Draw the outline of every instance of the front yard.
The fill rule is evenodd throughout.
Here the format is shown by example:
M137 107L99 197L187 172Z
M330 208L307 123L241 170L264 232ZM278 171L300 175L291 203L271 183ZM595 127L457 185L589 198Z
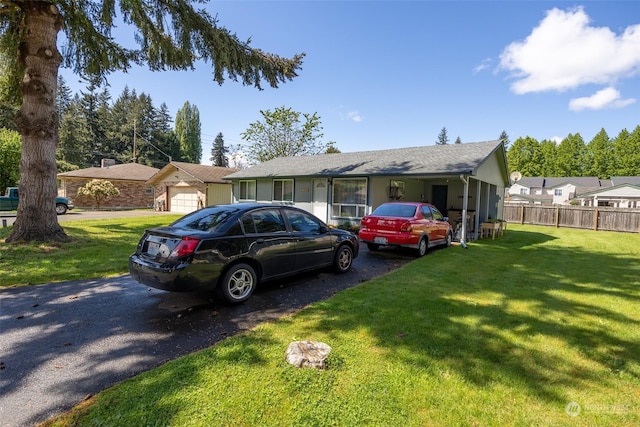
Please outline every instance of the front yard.
M396 271L340 293L301 312L228 339L208 349L174 361L114 387L81 404L69 414L52 421L52 425L106 425L353 426L458 426L531 425L632 426L640 425L640 235L511 225L504 236L470 243L468 249L457 247L434 251ZM332 347L327 370L297 369L283 361L288 343L298 340L323 341Z

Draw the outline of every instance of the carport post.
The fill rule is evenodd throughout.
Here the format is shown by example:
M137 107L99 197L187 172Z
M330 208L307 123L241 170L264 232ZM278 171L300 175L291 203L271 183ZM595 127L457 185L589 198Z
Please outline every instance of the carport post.
M462 227L460 241L463 246L464 246L466 242L467 222L468 195L468 191L469 179L462 174L460 176L461 181L464 183L463 199L462 218Z

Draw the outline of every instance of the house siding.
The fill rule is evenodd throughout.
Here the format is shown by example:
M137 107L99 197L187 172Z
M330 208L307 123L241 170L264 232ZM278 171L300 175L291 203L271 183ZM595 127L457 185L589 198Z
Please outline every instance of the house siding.
M58 191L58 195L71 198L77 208L92 209L99 208L123 209L146 208L153 207L154 198L154 194L152 190L146 183L138 181L120 180L108 180L120 191L120 195L100 202L99 207L94 199L86 196L80 197L77 194L78 189L88 183L92 179L68 177L61 181L61 187Z

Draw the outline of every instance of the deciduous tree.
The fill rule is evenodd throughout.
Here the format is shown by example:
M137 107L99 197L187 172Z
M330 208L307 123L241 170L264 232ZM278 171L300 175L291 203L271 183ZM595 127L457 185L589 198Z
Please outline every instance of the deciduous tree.
M320 118L316 113L311 114L297 112L283 106L272 110L260 110L263 120L252 123L246 131L241 134L242 138L250 143L246 153L250 163L260 163L279 157L283 157L320 154L328 151L333 146L333 142L324 143L320 140L323 136Z
M77 197L89 197L93 198L96 204L97 208L100 208L101 202L114 196L118 196L120 193L119 189L115 187L111 181L99 179L92 179L83 186L77 189Z
M179 141L182 158L186 161L192 163L199 164L202 156L201 125L198 107L186 101L182 108L177 112L175 120L175 132Z
M0 47L12 65L6 75L10 87L19 87L21 104L14 120L23 140L20 167L20 199L16 221L7 241L69 241L55 215L56 177L56 146L58 142L58 118L55 109L58 70L62 63L81 75L105 78L113 70L127 70L132 64L147 64L151 70L191 70L197 61L212 62L213 80L220 84L227 78L260 88L264 81L274 87L295 77L305 54L296 55L290 59L282 58L251 47L249 41L242 42L207 13L194 7L195 1L143 0L121 1L82 1L62 0L52 1L11 0L0 4ZM128 48L117 43L110 32L120 21L135 28L137 48ZM65 49L60 52L57 47L57 36L62 29L65 35Z

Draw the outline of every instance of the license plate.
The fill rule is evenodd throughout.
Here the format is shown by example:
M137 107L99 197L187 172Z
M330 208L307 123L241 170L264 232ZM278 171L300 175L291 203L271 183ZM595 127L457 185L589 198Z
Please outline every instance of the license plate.
M147 251L148 254L152 256L154 256L158 254L160 246L160 244L156 242L148 242Z
M383 237L375 237L374 239L374 243L379 244L386 245L387 243L387 239Z

